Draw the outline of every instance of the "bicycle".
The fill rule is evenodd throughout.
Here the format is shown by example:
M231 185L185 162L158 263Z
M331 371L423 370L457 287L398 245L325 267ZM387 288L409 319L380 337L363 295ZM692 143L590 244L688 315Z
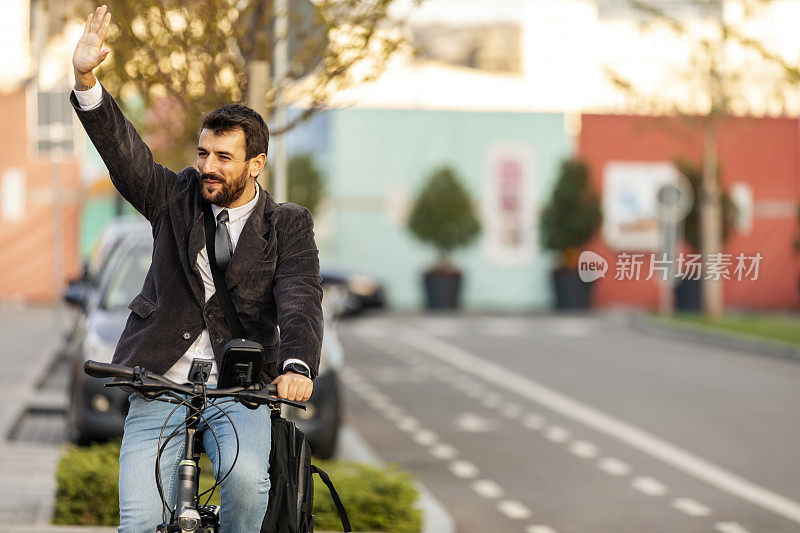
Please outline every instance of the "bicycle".
M221 389L210 389L206 387L212 361L205 359L194 359L191 367L189 384L179 384L163 376L138 367L131 367L88 360L84 365L84 373L97 378L117 378L121 381L106 383L106 387L128 387L146 399L177 404L165 421L160 435L155 466L155 475L157 487L162 503L163 522L155 528L156 533L220 533L219 506L208 505L215 490L232 471L239 453L238 432L222 406L223 404L238 401L252 408L267 404L271 409L278 409L281 403L305 409L304 404L277 397L277 386L268 384L264 389L258 384L248 387L236 387ZM237 446L236 455L230 468L223 477L216 476L214 486L199 494L199 461L202 451L202 444L197 428L207 407L215 407L230 420L236 438ZM184 434L185 446L178 468L177 477L178 481L174 509L170 509L161 484L160 466L161 456L169 441L180 434ZM184 423L179 424L164 440L163 433L169 419L182 405L187 407ZM199 500L207 494L207 499L203 505ZM219 449L219 441L214 433L214 438ZM171 517L167 523L167 511Z

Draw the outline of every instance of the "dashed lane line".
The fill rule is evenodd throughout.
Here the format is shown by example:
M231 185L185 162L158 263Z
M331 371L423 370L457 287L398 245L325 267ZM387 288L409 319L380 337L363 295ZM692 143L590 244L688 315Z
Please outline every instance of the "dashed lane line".
M669 490L665 484L654 478L647 476L639 476L632 480L631 485L634 489L648 496L662 496L668 493Z
M677 498L672 503L672 507L690 516L697 517L703 517L711 515L711 510L708 506L690 498Z
M438 440L438 436L433 431L427 430L420 430L413 434L413 439L419 444L423 446L429 446L433 444Z
M603 471L611 475L618 476L627 476L632 470L630 465L619 459L611 457L603 457L598 463L598 467Z
M496 482L486 479L482 479L476 481L471 485L474 491L484 498L491 499L496 499L501 497L504 495L504 491Z
M448 467L453 474L458 477L464 479L470 479L475 478L479 475L479 471L476 465L466 460L457 460L450 463Z
M525 528L525 533L557 533L557 531L546 525L530 525Z
M436 458L442 460L451 460L455 458L458 454L457 450L453 447L449 445L445 444L438 444L430 448L430 453Z
M508 517L512 519L526 519L533 515L531 510L516 500L503 500L498 503L497 508Z
M715 524L715 530L721 533L750 533L749 531L739 524L735 522L719 522Z
M546 424L546 419L540 415L534 414L529 414L525 416L522 422L523 426L529 429L536 430L542 429Z
M395 325L391 332L392 338L451 365L462 371L483 379L499 387L547 407L565 416L616 439L642 452L719 489L800 524L800 503L749 481L663 439L548 387L459 347L426 334L421 329L402 325Z
M555 425L547 427L544 431L544 436L549 440L553 442L559 443L563 443L569 440L570 435L570 431L560 426Z
M576 440L571 443L569 447L570 452L577 456L581 458L588 459L596 457L599 451L597 446L589 442L580 440Z

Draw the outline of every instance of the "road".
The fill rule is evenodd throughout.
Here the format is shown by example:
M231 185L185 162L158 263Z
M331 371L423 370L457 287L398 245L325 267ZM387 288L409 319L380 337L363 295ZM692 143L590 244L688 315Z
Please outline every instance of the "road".
M338 328L348 357L345 377L349 420L386 461L398 463L418 476L455 517L459 533L514 532L537 533L777 533L800 532L800 478L798 408L800 404L800 363L752 353L730 351L633 330L624 316L611 314L581 317L375 316L341 322Z

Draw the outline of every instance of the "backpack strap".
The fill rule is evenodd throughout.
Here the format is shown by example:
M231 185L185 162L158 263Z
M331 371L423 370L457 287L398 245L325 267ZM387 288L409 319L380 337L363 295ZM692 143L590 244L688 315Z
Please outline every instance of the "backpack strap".
M311 467L312 476L315 472L327 487L330 493L338 513L345 533L348 533L352 531L350 523L343 505L327 473L312 464Z

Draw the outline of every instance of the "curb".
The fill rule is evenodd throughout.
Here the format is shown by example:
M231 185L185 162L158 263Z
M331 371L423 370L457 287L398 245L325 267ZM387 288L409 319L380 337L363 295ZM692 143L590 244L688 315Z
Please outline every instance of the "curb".
M446 509L420 481L416 479L416 484L420 494L418 505L423 514L423 525L421 533L455 533L455 523L452 517ZM361 436L350 426L345 425L340 429L339 440L337 444L337 459L358 461L382 466L384 463L377 454Z
M751 335L736 333L715 333L699 326L681 325L664 322L649 316L635 313L630 320L630 326L635 330L648 333L654 333L676 339L701 343L721 348L749 354L755 353L800 362L800 349L796 345L779 341L766 340Z

